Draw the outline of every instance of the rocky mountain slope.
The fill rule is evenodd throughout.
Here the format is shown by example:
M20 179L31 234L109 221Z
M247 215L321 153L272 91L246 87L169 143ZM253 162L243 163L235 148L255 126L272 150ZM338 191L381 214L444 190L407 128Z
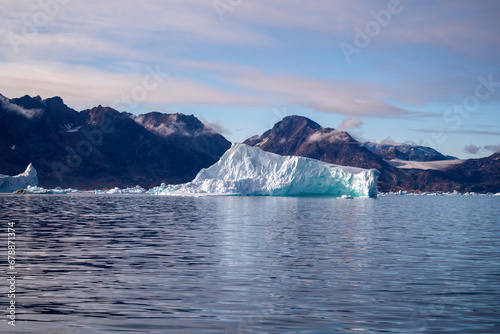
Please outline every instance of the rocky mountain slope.
M138 116L101 106L79 112L69 107L58 97L46 99L27 96L10 100L0 94L0 174L16 175L23 172L31 162L38 172L39 185L48 188L60 186L87 189L140 186L147 188L163 183L176 184L191 181L201 169L213 165L231 146L230 142L193 116L153 112ZM442 154L430 148L404 145L384 145L360 143L346 132L323 127L307 118L299 116L288 116L263 134L249 138L243 143L280 155L303 156L334 164L379 170L381 174L379 178L378 189L384 191L408 190L413 191L461 191L500 192L500 153L481 159L474 159L453 164L439 170L434 169L398 168L393 159L420 161L430 161L453 158ZM393 160L390 165L386 160Z
M452 160L458 158L447 155L444 155L432 148L418 145L400 144L387 144L367 141L360 143L365 147L372 152L380 156L385 160L390 160L397 159L409 161L429 161Z
M221 157L230 146L230 143L221 135L205 125L198 119L192 115L177 114L168 114L157 112L151 112L149 113L136 116L130 115L132 119L150 131L163 138L167 138L179 145L185 145L208 153L214 156Z
M263 150L282 155L291 155L307 157L317 159L329 163L363 168L368 169L374 168L381 172L379 179L379 190L384 191L388 191L395 188L398 176L398 169L391 166L380 157L361 145L361 144L346 132L337 130L330 128L323 128L318 124L307 118L300 116L288 116L281 121L275 124L272 129L259 136L255 136L244 141L244 144L259 147Z
M470 160L457 164L452 164L445 170L400 169L390 165L383 158L390 158L389 151L396 151L396 147L383 150L379 155L375 149L368 150L369 145L363 144L351 137L348 133L330 128L323 128L318 124L304 117L298 116L288 116L261 135L249 138L244 143L248 145L259 147L267 151L283 155L294 155L312 158L335 164L365 168L375 168L381 172L378 185L379 191L395 191L399 190L420 191L467 191L496 192L500 191L500 168L497 154L487 158ZM440 158L449 159L454 157L446 156L430 148L418 147L418 154L413 154L411 148L397 158L416 159L416 155L421 160L428 160L433 161Z
M201 168L212 166L231 145L224 137L212 131L192 116L177 115L173 116L153 112L148 119L154 120L157 127L162 127L163 118L171 118L164 127L184 128L199 132L194 136L187 134L175 132L160 134L153 128L149 128L126 113L119 112L111 108L100 106L79 112L66 106L59 97L44 99L27 96L17 99L10 99L0 96L0 174L15 175L23 171L29 163L33 163L38 172L39 185L48 188L57 186L87 189L136 186L151 187L163 182L172 183L183 183L192 180Z

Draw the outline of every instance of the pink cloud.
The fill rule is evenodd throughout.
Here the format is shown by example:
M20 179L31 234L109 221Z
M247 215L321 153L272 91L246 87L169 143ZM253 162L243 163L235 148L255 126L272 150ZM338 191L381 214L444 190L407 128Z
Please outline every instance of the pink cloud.
M338 126L338 130L340 130L345 131L358 129L362 127L363 123L363 122L361 119L357 118L347 118Z

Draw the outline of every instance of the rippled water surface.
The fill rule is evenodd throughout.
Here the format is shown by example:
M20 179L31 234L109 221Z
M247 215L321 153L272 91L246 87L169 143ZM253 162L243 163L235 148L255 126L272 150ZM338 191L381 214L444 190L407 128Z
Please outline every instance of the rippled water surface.
M16 221L17 245L17 290L18 320L15 328L7 325L6 311L1 312L0 333L384 333L500 333L500 197L426 197L400 196L347 200L324 198L220 197L181 198L138 195L98 196L94 195L32 196L1 195L0 199L1 249L5 250L7 221ZM1 255L0 274L6 278L6 251ZM7 284L2 283L1 307L5 311Z

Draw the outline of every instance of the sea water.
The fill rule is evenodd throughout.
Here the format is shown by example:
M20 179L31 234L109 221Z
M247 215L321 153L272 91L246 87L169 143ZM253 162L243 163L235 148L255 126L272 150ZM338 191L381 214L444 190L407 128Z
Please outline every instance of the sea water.
M0 195L0 202L1 284L0 333L370 333L500 333L500 197L482 196L387 196L376 198L339 199L324 197L159 197L144 195ZM16 327L8 325L7 229L9 222L14 222L16 238Z

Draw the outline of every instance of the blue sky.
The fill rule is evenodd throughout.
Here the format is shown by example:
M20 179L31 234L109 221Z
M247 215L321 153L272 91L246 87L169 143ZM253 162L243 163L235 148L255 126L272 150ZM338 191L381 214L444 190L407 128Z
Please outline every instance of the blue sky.
M446 154L467 158L488 156L500 148L500 2L493 0L380 1L376 0L343 1L337 0L300 1L296 0L238 0L128 1L20 0L3 2L0 17L0 93L10 98L24 95L61 96L69 106L79 110L102 104L138 114L153 110L193 114L222 132L230 141L242 141L252 135L261 133L285 116L295 114L309 117L324 126L343 129L361 140L416 143L431 146Z

